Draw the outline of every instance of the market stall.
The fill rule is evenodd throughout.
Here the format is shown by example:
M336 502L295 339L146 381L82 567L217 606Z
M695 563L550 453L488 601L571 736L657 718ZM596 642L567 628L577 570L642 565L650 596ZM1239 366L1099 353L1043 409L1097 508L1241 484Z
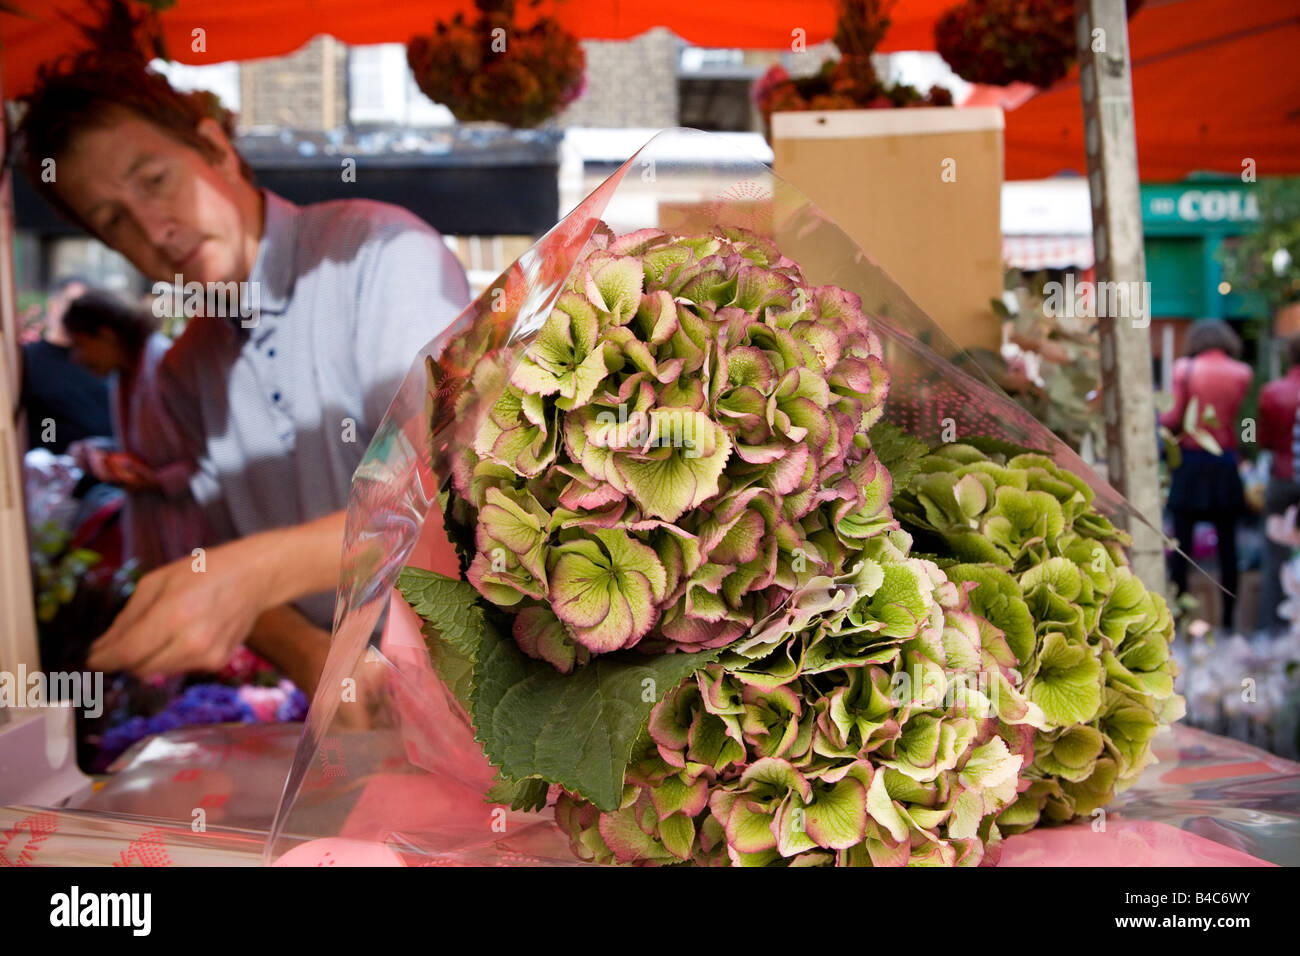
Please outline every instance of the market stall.
M773 862L1001 862L1296 863L1300 766L1184 729L1155 734L1178 716L1167 647L1173 630L1162 598L1142 585L1113 521L1141 517L1031 418L947 360L958 351L889 276L792 185L742 157L709 170L728 185L705 207L673 204L672 178L696 173L653 161L692 134L678 130L641 150L494 282L414 364L353 481L336 634L306 727L174 732L146 741L96 795L65 806L10 806L0 813L6 862L307 863L571 862ZM692 408L691 372L702 380L746 358L753 370L734 400L699 456L660 450L614 474L583 416L603 376L637 365L627 396L661 390L655 410ZM600 745L610 767L592 768L568 725L545 725L545 760L527 716L508 722L514 690L533 708L527 684L580 695L538 662L566 675L596 655L630 648L663 618L668 649L619 678L642 690ZM309 11L255 5L162 17L177 50L195 29L208 30L203 56L236 57L275 53L322 26ZM563 535L552 579L585 582L589 566L618 570L599 613L546 589L527 536L563 509L596 523L598 544ZM576 481L546 506L470 482L467 471L488 460L488 485L513 468L520 488L554 462L556 442L541 415L518 412L555 394L574 429L549 479ZM957 646L997 676L1004 700L887 699L892 677L913 664L951 684L963 668ZM809 625L888 637L865 651L804 647L793 672L761 655L718 658L723 644L778 644ZM692 335L677 298L769 326L741 346ZM60 36L5 21L6 79L15 90ZM569 27L589 36L622 36L650 23L616 5L573 11ZM410 31L406 17L350 19L346 7L328 29L355 43ZM491 659L513 668L492 711L460 682ZM522 593L542 631L460 633L486 612L510 621ZM503 568L468 527L490 505L523 525L498 534ZM339 719L338 686L375 688L370 727ZM787 329L813 302L826 337L800 357ZM899 16L890 42L914 44L937 10L919 3ZM996 618L1005 608L970 604L970 582L990 582L1025 619ZM713 21L657 8L652 15L696 37L713 34ZM728 43L771 43L777 10L747 33L728 24ZM1013 654L1000 635L1025 625L1046 633L1041 646ZM716 552L713 568L663 539L668 527ZM818 502L839 499L835 524L790 528ZM630 749L649 718L658 754L633 767ZM445 573L441 583L394 589L404 568ZM0 664L31 659L20 619ZM568 322L562 362L546 358L554 323ZM909 551L912 533L939 547L943 567ZM726 728L705 762L700 728L714 718ZM665 566L701 578L670 599ZM641 315L642 270L664 286L644 291L664 312ZM939 648L935 635L966 627L965 643ZM723 492L755 486L712 510L724 466ZM630 357L592 372L615 343ZM600 513L627 498L636 517ZM924 479L951 472L947 497ZM709 233L702 215L741 231ZM384 638L374 651L369 636L386 614ZM886 579L897 599L871 604ZM773 714L791 722L778 747ZM453 543L434 520L445 505ZM805 492L805 511L778 514ZM479 596L455 576L465 564ZM924 742L900 743L904 724ZM693 826L708 805L715 824ZM1029 728L1048 736L1037 752ZM443 587L448 600L420 600Z

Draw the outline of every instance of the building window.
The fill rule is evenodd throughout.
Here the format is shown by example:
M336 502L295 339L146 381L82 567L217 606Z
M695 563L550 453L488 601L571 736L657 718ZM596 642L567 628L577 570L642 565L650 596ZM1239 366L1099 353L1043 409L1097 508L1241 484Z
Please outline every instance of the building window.
M349 54L350 122L360 125L439 126L452 124L455 119L446 107L434 103L419 90L406 60L406 50L403 44L391 43L350 47Z

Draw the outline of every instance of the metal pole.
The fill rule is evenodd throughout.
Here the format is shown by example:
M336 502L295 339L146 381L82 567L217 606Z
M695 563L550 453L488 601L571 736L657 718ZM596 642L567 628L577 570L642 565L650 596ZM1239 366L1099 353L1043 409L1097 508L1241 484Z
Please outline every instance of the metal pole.
M1108 469L1111 482L1156 529L1162 527L1151 369L1149 287L1146 282L1127 20L1124 0L1076 0L1076 24L1096 259L1096 302L1100 335ZM1149 589L1165 594L1165 568L1162 536L1138 522L1129 521L1134 569Z

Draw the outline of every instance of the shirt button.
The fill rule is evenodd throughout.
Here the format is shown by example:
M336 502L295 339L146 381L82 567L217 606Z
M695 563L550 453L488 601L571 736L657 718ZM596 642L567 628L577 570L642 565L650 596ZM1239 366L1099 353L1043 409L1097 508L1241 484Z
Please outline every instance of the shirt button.
M281 399L281 393L278 391L272 393L272 397L273 401L278 403Z
M267 355L272 358L275 356L275 350L276 349L272 348L268 350Z

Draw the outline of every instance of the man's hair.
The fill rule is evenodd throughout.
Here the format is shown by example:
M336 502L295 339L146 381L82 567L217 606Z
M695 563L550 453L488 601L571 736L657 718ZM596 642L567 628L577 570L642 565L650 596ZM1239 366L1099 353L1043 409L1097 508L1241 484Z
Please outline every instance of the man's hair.
M105 328L114 333L127 353L136 356L157 328L157 320L148 310L127 303L109 291L95 290L80 296L69 305L62 319L65 331L69 334L96 335Z
M60 198L54 183L43 180L44 162L64 155L76 136L88 129L109 127L123 111L151 123L167 136L200 152L210 163L217 158L212 145L197 132L202 120L212 118L233 140L233 123L228 112L213 115L214 98L202 91L185 93L174 90L166 78L135 57L109 54L91 50L58 59L40 69L36 88L21 100L25 108L15 135L18 159L34 189L67 218L93 235L94 231ZM252 169L240 155L241 174L252 183Z
M1226 322L1219 320L1199 320L1192 323L1185 341L1185 354L1190 357L1194 357L1206 351L1221 349L1233 358L1240 358L1242 351L1242 344L1239 337Z

